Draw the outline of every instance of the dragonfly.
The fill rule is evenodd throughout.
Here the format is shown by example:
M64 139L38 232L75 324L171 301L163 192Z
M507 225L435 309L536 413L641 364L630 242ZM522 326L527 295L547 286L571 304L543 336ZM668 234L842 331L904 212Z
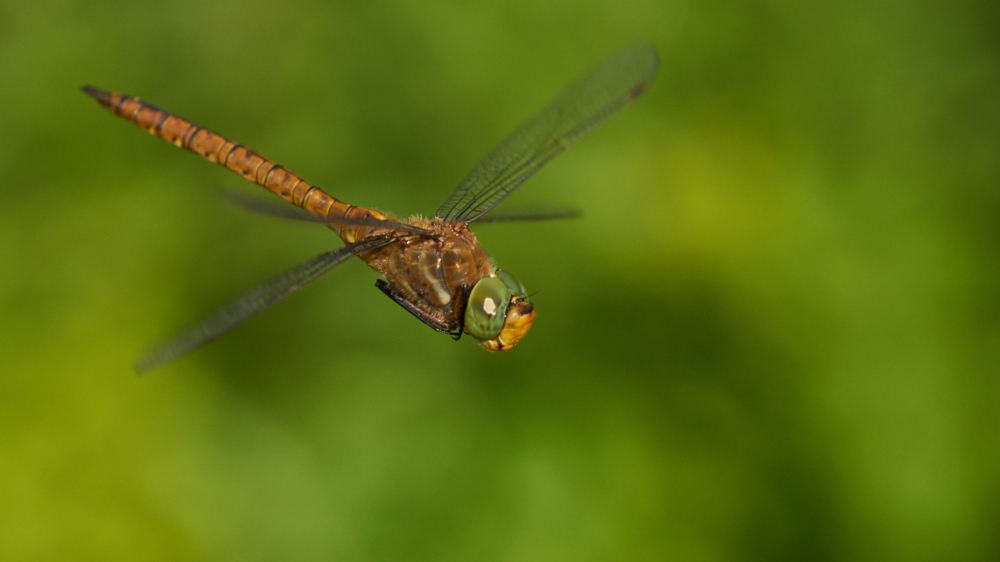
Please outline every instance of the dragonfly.
M407 219L342 202L278 164L243 145L132 96L85 85L82 90L115 115L127 119L148 132L225 167L277 195L298 208L288 207L286 212L244 198L241 203L264 213L325 223L345 244L308 260L263 283L137 359L133 367L140 373L168 363L214 340L344 262L357 256L382 277L375 282L378 289L429 327L458 339L466 332L489 352L512 349L528 332L535 318L535 306L521 283L512 274L497 267L468 227L473 221L495 222L557 218L571 214L561 211L484 216L549 161L596 126L638 98L646 90L656 72L659 60L653 47L643 45L619 51L591 69L542 110L499 143L469 173L430 219L417 215Z

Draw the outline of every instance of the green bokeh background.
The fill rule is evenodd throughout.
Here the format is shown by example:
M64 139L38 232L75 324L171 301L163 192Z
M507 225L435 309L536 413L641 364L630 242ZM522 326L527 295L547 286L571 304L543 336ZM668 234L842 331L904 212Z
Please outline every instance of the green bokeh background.
M0 559L465 560L998 560L1000 547L1000 4L994 2L521 1L474 5L446 2L90 2L3 0L0 11ZM652 43L661 55L661 70L645 97L546 167L507 201L509 207L569 205L584 211L575 221L476 227L483 246L535 294L539 315L529 336L511 352L496 355L430 331L373 288L374 274L358 261L347 264L217 342L142 379L129 368L136 353L266 278L339 243L324 228L251 215L221 201L216 188L244 180L108 115L76 89L84 83L131 93L247 144L346 201L406 215L432 213L480 156L589 66L625 45Z

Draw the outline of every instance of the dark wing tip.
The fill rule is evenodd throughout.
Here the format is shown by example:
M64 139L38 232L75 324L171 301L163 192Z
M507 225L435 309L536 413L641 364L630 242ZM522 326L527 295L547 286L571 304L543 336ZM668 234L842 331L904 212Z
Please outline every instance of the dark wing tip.
M99 103L104 106L110 106L112 93L95 87L90 85L85 85L80 88L83 92L92 97Z
M637 82L634 87L629 93L629 101L634 101L646 91L657 72L660 64L658 53L654 47L650 45L639 45L631 50L629 54L639 59L638 64L645 67L645 77Z
M146 356L135 359L132 365L134 371L137 376L141 377L147 374L152 369L160 364L160 362L155 361Z

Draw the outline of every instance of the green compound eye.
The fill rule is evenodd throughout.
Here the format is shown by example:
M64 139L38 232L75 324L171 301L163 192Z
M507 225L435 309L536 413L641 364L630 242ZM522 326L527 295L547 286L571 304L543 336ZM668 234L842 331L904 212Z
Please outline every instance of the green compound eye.
M511 274L502 270L497 270L496 274L505 284L512 294L527 299L526 291L523 285Z
M481 280L473 287L468 300L465 315L465 331L478 340L488 340L496 337L500 332L504 324L506 311L511 299L512 294L505 282L498 277L486 277Z

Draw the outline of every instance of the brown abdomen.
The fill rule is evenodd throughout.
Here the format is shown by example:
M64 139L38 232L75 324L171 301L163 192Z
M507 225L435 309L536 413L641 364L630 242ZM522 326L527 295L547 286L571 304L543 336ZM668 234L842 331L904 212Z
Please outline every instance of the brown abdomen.
M375 211L351 206L334 198L272 161L250 149L189 121L125 94L108 92L91 86L84 86L83 91L94 98L113 113L131 121L148 132L178 146L189 150L212 162L220 164L276 194L295 205L324 216L362 218L370 216L381 219L385 216ZM364 235L369 228L354 226L330 224L331 228L346 242L352 242Z

